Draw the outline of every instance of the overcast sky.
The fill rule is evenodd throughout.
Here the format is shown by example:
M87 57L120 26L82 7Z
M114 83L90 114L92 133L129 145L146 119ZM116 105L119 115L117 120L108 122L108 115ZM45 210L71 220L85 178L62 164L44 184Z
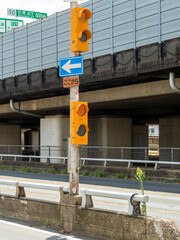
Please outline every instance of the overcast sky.
M11 16L7 16L7 8L8 8L33 11L46 13L49 15L51 15L55 13L56 12L61 11L67 8L69 8L70 4L71 3L65 3L64 0L1 0L0 9L0 18L8 18L13 19L15 18ZM17 18L24 21L24 23L35 21L35 19L19 18ZM88 0L83 0L80 2L86 1Z

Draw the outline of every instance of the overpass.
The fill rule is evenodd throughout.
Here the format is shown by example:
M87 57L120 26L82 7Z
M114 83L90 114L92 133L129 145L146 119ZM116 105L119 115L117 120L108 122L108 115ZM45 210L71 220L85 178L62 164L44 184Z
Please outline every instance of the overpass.
M95 2L91 1L84 3L82 7L88 7L91 11L93 16L90 22L90 28L93 34L93 38L90 42L90 51L83 55L85 60L84 65L84 74L80 78L80 100L89 102L90 112L89 125L90 129L89 140L90 145L117 146L148 146L148 123L160 123L160 147L180 147L180 141L178 133L180 129L179 107L179 95L171 89L168 80L170 72L175 72L176 84L180 84L180 32L179 28L180 20L179 12L180 8L180 2L169 0L153 0L140 2L136 0L111 1L105 0ZM31 138L43 145L57 145L62 146L67 144L62 140L68 138L69 90L62 88L62 80L59 76L58 58L69 56L70 29L69 10L66 10L9 32L1 35L0 46L0 77L1 81L0 92L0 120L1 144L18 144L23 143L19 136L23 129L31 129L31 134L36 136ZM9 105L10 98L16 102L16 109L33 112L42 116L40 119L12 112ZM40 139L37 133L40 129ZM5 134L9 137L4 138Z

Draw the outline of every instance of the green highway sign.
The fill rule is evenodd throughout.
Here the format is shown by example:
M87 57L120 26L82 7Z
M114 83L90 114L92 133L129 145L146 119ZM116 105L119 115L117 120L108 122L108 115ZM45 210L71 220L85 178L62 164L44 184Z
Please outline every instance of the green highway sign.
M24 25L24 22L21 20L12 19L0 18L0 33L4 33L9 31L13 29L14 28L20 27L20 26Z
M18 17L32 18L39 19L46 17L47 17L47 13L36 12L24 10L14 9L9 9L8 7L7 11L7 15Z

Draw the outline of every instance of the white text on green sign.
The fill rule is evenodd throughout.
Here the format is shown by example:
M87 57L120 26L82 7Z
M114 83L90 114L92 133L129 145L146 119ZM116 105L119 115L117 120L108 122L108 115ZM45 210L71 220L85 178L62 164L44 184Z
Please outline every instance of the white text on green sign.
M7 14L12 16L19 17L31 18L40 19L46 17L47 17L47 13L37 12L29 11L25 10L13 9L9 9L8 7L7 12Z
M20 26L24 25L24 22L21 20L12 19L0 18L0 33L4 33L9 31L13 29L14 28L20 27Z

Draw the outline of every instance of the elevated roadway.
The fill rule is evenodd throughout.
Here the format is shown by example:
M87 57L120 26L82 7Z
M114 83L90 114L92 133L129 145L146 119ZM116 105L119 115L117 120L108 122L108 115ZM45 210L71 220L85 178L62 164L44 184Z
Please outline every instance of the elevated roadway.
M159 117L165 115L170 115L171 116L179 114L180 104L179 99L180 95L172 90L169 83L169 80L163 80L159 81L156 81L116 87L99 90L83 92L80 93L80 97L81 101L86 101L89 103L90 111L90 116L94 116L98 114L105 115L120 115L130 117L147 117L154 116ZM15 102L15 107L20 110L27 111L39 114L43 116L55 114L69 114L69 94L64 96L58 96L26 101L22 101L18 103ZM30 116L25 116L21 114L15 113L12 110L9 103L0 105L0 119L3 120L9 119L10 121L14 119L29 120L34 118ZM177 86L180 86L180 78L177 78L176 81Z

